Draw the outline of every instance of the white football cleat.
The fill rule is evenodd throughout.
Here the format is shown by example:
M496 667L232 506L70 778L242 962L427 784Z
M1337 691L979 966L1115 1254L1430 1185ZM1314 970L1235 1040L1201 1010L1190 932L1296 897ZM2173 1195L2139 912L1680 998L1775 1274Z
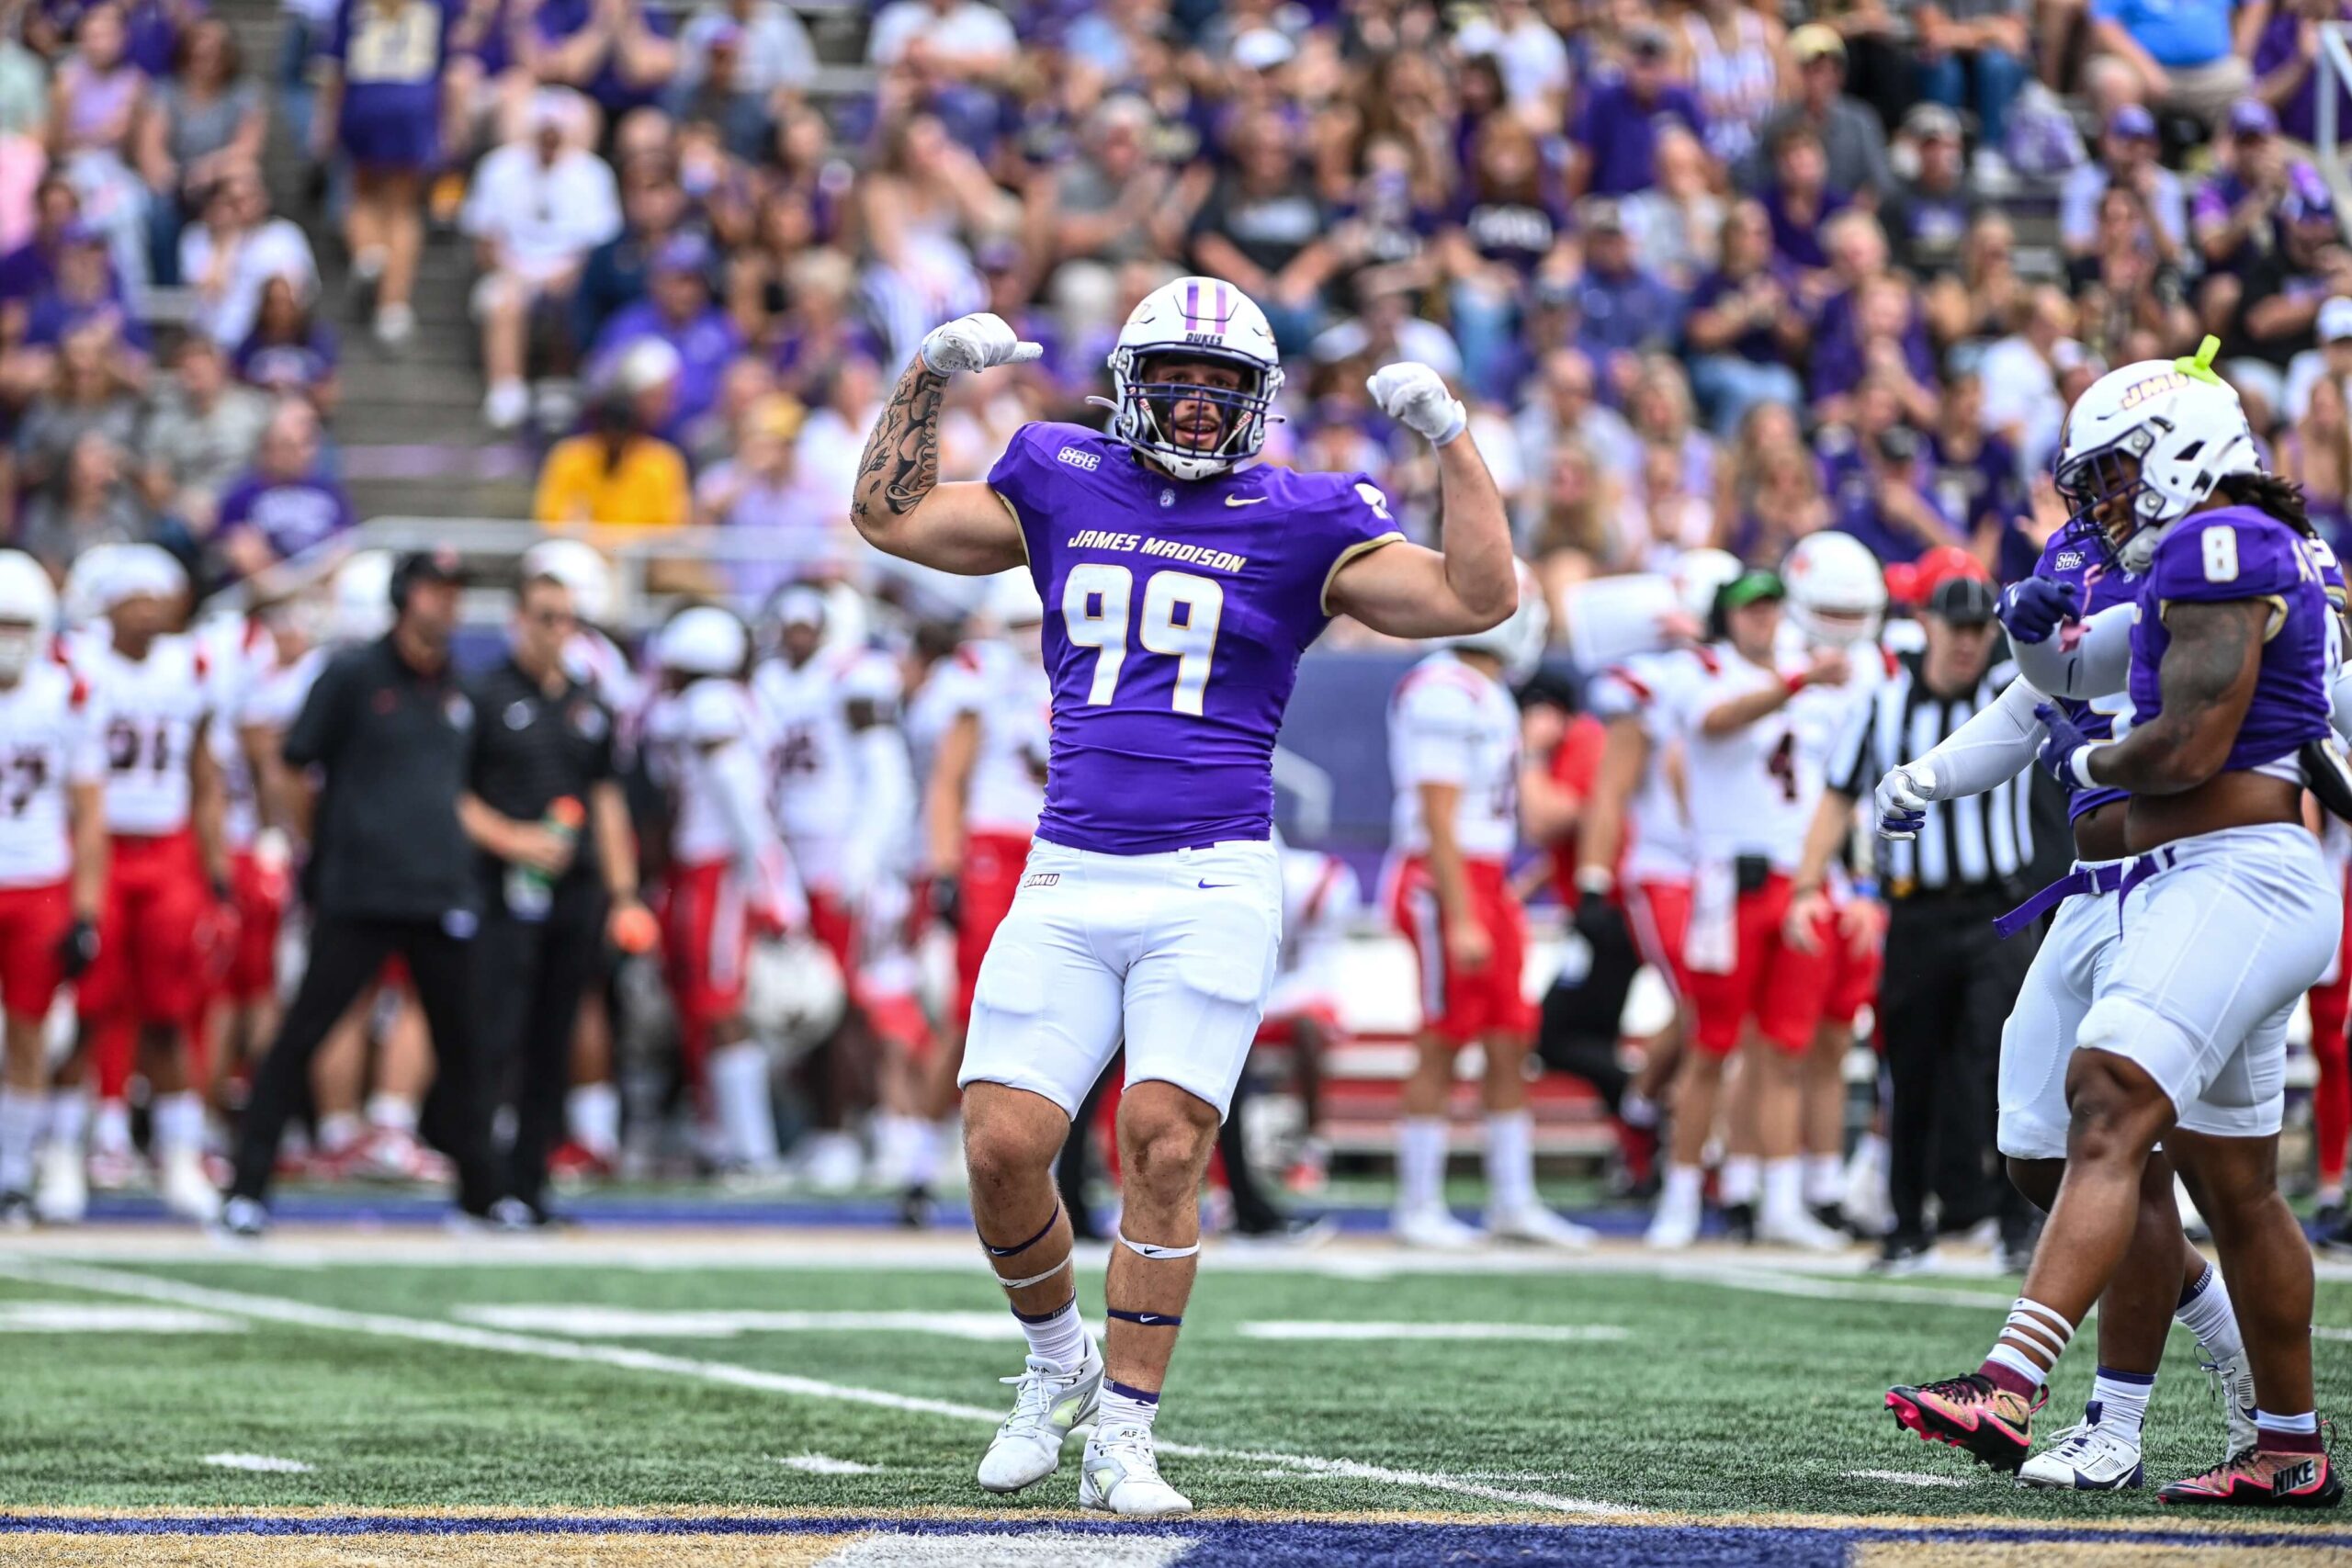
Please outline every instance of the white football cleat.
M2226 1358L2215 1356L2199 1344L2199 1351L2204 1357L2203 1369L2211 1376L2216 1393L2223 1403L2227 1422L2228 1458L2257 1445L2256 1398L2250 1363L2244 1350Z
M39 1164L33 1206L36 1218L44 1224L64 1225L80 1224L86 1214L90 1192L80 1147L53 1142L43 1149Z
M1645 1246L1656 1250L1683 1250L1692 1246L1697 1239L1701 1222L1700 1207L1695 1197L1686 1205L1662 1197L1645 1235Z
M1159 1474L1150 1432L1143 1427L1125 1426L1094 1432L1086 1446L1082 1459L1079 1501L1081 1508L1133 1518L1152 1518L1191 1514L1193 1503L1166 1483Z
M1052 1474L1057 1470L1062 1446L1072 1429L1095 1413L1104 1370L1100 1350L1090 1337L1084 1361L1074 1371L1061 1371L1037 1357L1029 1357L1023 1375L999 1380L1016 1388L1015 1406L992 1440L978 1469L978 1484L991 1493L1011 1495Z
M220 1202L220 1192L206 1172L200 1152L191 1148L170 1150L162 1156L158 1168L158 1193L169 1213L208 1225L218 1218Z
M2058 1434L2050 1446L2030 1459L2018 1472L2019 1485L2068 1490L2101 1491L2140 1488L2144 1479L2140 1448L2098 1422L2099 1404L2095 1400L2087 1408L2084 1421Z
M1587 1249L1598 1240L1595 1231L1568 1220L1537 1202L1505 1210L1488 1210L1487 1216L1487 1234L1494 1239L1569 1249Z
M1802 1208L1777 1214L1768 1212L1759 1214L1757 1235L1759 1242L1825 1253L1846 1251L1851 1244L1847 1235L1822 1224Z
M865 1155L856 1135L845 1131L822 1131L810 1134L799 1167L801 1177L811 1190L820 1194L836 1195L854 1190L865 1170Z
M1398 1245L1419 1249L1457 1250L1477 1246L1484 1239L1479 1232L1457 1220L1442 1205L1433 1204L1396 1210L1392 1218L1392 1232Z

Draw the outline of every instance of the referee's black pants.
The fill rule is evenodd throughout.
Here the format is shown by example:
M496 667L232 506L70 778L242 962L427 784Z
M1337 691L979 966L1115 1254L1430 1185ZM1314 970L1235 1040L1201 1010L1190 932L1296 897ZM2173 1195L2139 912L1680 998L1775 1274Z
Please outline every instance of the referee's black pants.
M591 878L560 884L544 920L520 920L493 904L476 943L478 1020L493 1100L512 1093L515 1109L515 1137L505 1162L505 1190L544 1213L548 1159L561 1138L569 1087L571 1041L579 1007L600 969L608 897Z
M2007 1229L2024 1216L2003 1174L1996 1150L1998 1056L2002 1032L2038 946L2038 929L2003 941L1989 923L2015 901L1997 889L1978 895L1930 896L1893 905L1877 1019L1891 1089L1888 1126L1890 1199L1898 1235L1926 1236L1925 1203L1931 1190L1939 1201L1942 1229L1960 1230L1998 1214Z
M436 1063L436 1077L424 1114L458 1168L460 1207L479 1215L500 1195L473 1016L473 941L450 934L440 919L392 919L322 916L311 930L307 966L275 1041L256 1071L239 1137L232 1195L259 1200L266 1195L283 1128L302 1099L311 1063L323 1040L394 952L403 957L431 1034Z

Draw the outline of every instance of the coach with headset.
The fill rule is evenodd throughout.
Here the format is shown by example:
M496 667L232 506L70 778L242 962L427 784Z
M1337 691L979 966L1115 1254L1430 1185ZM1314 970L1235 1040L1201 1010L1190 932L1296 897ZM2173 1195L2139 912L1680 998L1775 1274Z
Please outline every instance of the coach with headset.
M458 818L476 716L450 660L462 573L457 553L445 548L403 556L390 580L395 625L384 638L340 652L323 668L282 745L288 769L316 779L312 840L303 890L313 917L307 966L277 1038L255 1074L238 1143L235 1174L220 1224L232 1235L259 1235L268 1225L265 1201L281 1134L299 1100L311 1061L328 1032L394 953L403 957L430 1030L439 1070L425 1116L458 1167L460 1208L475 1217L516 1225L512 1200L501 1201L472 1019L473 942L481 918L474 849Z

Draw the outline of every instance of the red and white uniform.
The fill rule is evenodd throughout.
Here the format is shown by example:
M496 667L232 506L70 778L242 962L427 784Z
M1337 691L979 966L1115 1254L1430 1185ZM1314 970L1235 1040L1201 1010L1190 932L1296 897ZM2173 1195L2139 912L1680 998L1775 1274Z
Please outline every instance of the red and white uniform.
M615 716L639 716L646 710L651 699L645 679L634 669L619 648L601 630L582 625L567 642L560 658L566 673L591 691ZM616 739L634 744L634 725L625 725Z
M646 715L644 738L650 768L672 795L671 864L662 895L663 951L688 1049L699 1055L711 1025L740 1015L753 925L792 924L797 903L768 813L762 762L769 742L757 705L743 683L712 677L655 699Z
M105 801L111 852L98 958L79 984L78 1005L84 1018L186 1023L193 1021L203 1002L217 931L216 911L193 831L191 763L218 699L212 666L196 639L182 633L157 637L143 660L131 660L114 649L110 632L102 626L71 650L74 666L96 689L105 714L103 738L107 764Z
M2352 1070L2347 1070L2347 1018L2352 1016L2352 913L2347 913L2336 959L2321 984L2309 991L2312 1048L2317 1071L2313 1098L2313 1128L2318 1172L2322 1187L2340 1186L2345 1179L2348 1138L2352 1138ZM2324 815L2321 846L2340 887L2352 888L2352 829L2331 815Z
M1852 727L1861 720L1881 687L1900 670L1894 654L1877 641L1862 641L1847 648L1850 673L1839 685L1809 686L1790 701L1800 747L1808 750L1822 770ZM1883 955L1879 942L1858 953L1836 929L1834 913L1851 898L1850 886L1842 866L1833 860L1826 887L1834 914L1819 922L1816 931L1822 970L1815 1024L1825 1019L1849 1027L1861 1009L1875 1000L1883 970ZM1810 659L1812 651L1791 622L1782 622L1784 658L1799 664Z
M1507 686L1464 665L1451 650L1441 650L1414 666L1392 695L1389 716L1390 768L1396 793L1392 831L1393 867L1388 902L1396 926L1413 943L1420 970L1424 1028L1450 1043L1464 1043L1490 1032L1532 1033L1535 1013L1521 990L1526 945L1525 914L1508 885L1507 860L1518 838L1518 788L1521 750L1520 712ZM1491 940L1490 958L1476 970L1461 969L1450 957L1443 916L1426 858L1430 840L1419 786L1431 783L1453 784L1460 790L1453 826L1474 911Z
M961 927L957 934L957 1019L968 1019L981 960L1015 897L1044 801L1044 784L1050 748L1051 679L1042 665L1024 658L1005 642L969 644L958 653L967 711L978 720L978 741L966 796L964 857L959 877Z
M73 920L70 888L73 858L69 787L101 781L106 773L99 709L87 684L62 663L41 660L32 664L15 686L0 691L0 1005L19 1020L45 1016L60 983L59 947Z
M257 791L242 742L242 731L257 728L268 732L271 746L291 727L328 657L328 650L313 648L288 664L272 660L247 686L233 714L233 724L215 724L216 732L238 737L230 752L225 836L231 850L232 892L237 910L237 941L223 987L229 998L242 1004L262 999L276 992L279 936L292 897L292 873L283 835L260 832Z
M844 976L854 974L854 921L846 883L848 842L859 807L855 765L842 689L860 654L821 649L797 668L782 657L763 660L754 671L752 687L770 739L776 822L795 867L808 893L811 932L831 952Z
M1693 649L1634 656L1607 670L1593 682L1588 699L1591 713L1605 721L1628 714L1637 716L1650 746L1642 778L1626 807L1625 843L1617 871L1619 897L1645 961L1657 969L1679 996L1688 995L1689 982L1683 953L1690 910L1693 856L1692 834L1679 783L1685 759L1682 694L1713 671L1713 654L1705 649ZM1564 886L1563 899L1574 897Z
M1276 975L1257 1038L1259 1043L1289 1043L1297 1020L1311 1020L1329 1036L1340 1032L1340 964L1349 930L1363 907L1363 890L1357 874L1342 859L1329 853L1284 847L1281 855L1283 895L1283 923Z

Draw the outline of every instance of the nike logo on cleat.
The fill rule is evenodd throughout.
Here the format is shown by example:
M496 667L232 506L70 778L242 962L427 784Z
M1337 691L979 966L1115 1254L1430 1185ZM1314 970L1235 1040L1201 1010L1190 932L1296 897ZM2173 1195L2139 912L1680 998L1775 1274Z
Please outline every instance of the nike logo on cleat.
M1225 504L1230 507L1237 507L1261 503L1269 498L1263 496L1249 497L1227 495L1225 499Z
M2290 1468L2279 1471L2272 1478L2271 1486L2274 1495L2287 1495L2314 1485L2318 1478L2318 1462L2314 1460L2303 1461Z

